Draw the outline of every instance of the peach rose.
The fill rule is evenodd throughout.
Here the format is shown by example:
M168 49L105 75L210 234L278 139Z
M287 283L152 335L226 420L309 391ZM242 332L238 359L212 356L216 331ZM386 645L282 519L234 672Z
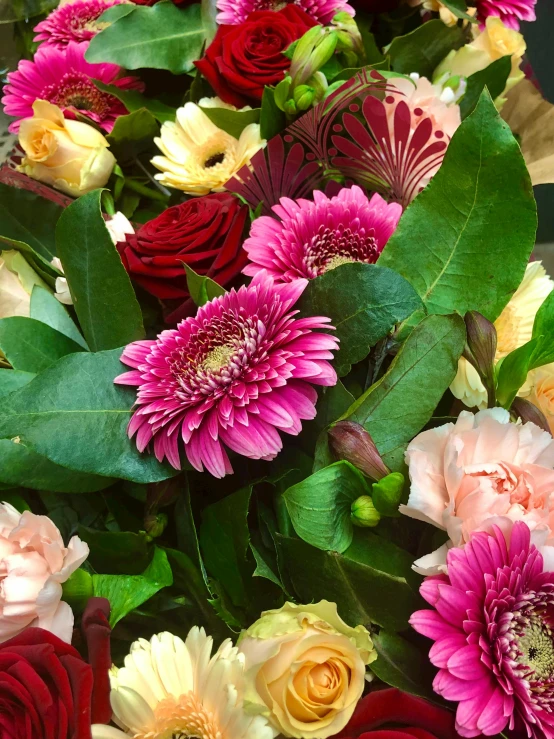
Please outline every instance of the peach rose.
M476 413L462 412L455 424L451 423L420 433L408 446L406 456L411 482L409 501L399 509L403 514L429 523L447 532L450 541L438 550L416 561L414 569L423 574L434 574L445 569L447 546L464 546L473 531L487 529L494 523L503 527L522 519L536 535L536 540L548 550L554 545L554 438L532 423L511 423L508 411L499 407ZM543 550L547 557L554 553Z
M338 615L336 604L324 600L316 604L308 605L285 604L281 609L264 612L259 620L241 635L238 645L246 660L247 698L253 712L263 713L283 736L307 739L325 739L338 733L348 722L363 691L367 664L375 660L377 656L368 631L362 626L352 628L346 625Z
M525 396L527 400L536 406L544 415L548 423L551 433L554 433L554 364L548 364L533 370L528 377L531 382L530 392Z
M69 605L61 601L62 591L61 583L65 582L87 557L89 552L88 545L74 535L66 548L58 529L48 517L36 515L26 510L22 515L9 503L0 504L0 642L7 641L31 625L50 631L67 642L71 641L73 626L73 614Z

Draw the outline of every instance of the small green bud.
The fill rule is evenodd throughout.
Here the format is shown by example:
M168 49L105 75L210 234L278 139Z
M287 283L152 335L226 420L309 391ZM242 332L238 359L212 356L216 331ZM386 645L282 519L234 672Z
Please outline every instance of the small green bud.
M69 604L74 611L81 612L84 610L89 599L94 596L92 578L90 574L81 568L79 568L71 574L67 581L62 584L63 600Z
M290 76L286 76L276 87L274 93L274 99L275 103L280 110L285 111L285 105L289 95L292 80Z
M156 515L150 515L145 517L144 524L146 533L153 539L162 535L168 523L168 516L163 513L159 513Z
M295 50L291 64L290 71L294 87L303 84L329 60L333 56L337 43L337 37L336 32L319 27L319 35L309 44L303 44L307 34L300 40Z
M362 495L355 500L351 506L351 521L355 526L364 527L376 527L380 520L380 515L375 507L371 497L368 495Z
M401 501L404 484L404 476L400 473L394 471L372 485L372 496L373 502L376 508L382 516L395 517L399 515L398 508Z
M293 99L299 111L307 110L311 107L315 99L315 89L307 85L300 85L294 90Z
M285 102L284 108L284 112L288 115L291 116L295 116L297 113L297 109L294 100L290 99Z

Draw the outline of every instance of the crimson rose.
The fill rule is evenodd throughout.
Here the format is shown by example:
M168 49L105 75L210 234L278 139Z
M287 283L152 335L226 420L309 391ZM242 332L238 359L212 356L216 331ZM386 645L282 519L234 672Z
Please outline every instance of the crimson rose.
M359 702L355 712L346 728L335 739L414 739L457 739L458 735L455 730L455 723L453 714L424 700L402 692L395 688L373 691Z
M123 262L130 276L148 291L160 299L188 298L183 262L187 264L197 273L208 276L223 286L237 275L246 264L247 258L242 248L242 236L249 209L229 193L216 193L205 196L191 199L181 204L169 208L156 218L142 226L136 234L127 236L127 241L117 245Z
M195 62L196 66L222 100L238 107L251 103L258 104L262 97L265 85L275 85L283 79L290 66L290 60L281 53L291 44L301 37L311 27L318 23L303 10L292 3L279 11L255 11L248 16L247 20L239 25L220 26L213 41L206 51L203 59Z
M12 739L51 739L91 739L91 697L93 686L93 671L74 648L49 632L38 628L28 628L22 633L0 645L0 736Z

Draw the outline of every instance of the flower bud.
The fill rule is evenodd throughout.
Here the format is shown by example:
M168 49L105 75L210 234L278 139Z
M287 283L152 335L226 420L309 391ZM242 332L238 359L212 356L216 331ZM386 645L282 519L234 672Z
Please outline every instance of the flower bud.
M374 504L372 498L368 495L362 495L355 500L351 506L351 521L355 526L364 527L375 527L379 522L381 517Z
M494 390L495 386L494 371L497 342L497 335L495 326L482 315L476 311L468 311L464 317L467 334L464 356L475 368L479 374L488 393L489 399L489 405L494 405Z
M294 100L290 99L285 102L284 107L284 109L283 107L285 113L290 116L295 116L297 113L297 109Z
M284 111L286 102L289 96L291 85L292 79L290 76L286 76L276 87L274 93L274 101L278 108Z
M395 517L399 515L398 510L401 500L405 481L403 475L397 472L393 472L372 485L372 499L376 509L383 516Z
M74 611L82 612L86 606L88 601L93 595L93 584L91 575L80 567L73 572L69 578L62 584L63 600L69 604Z
M360 424L349 421L339 421L330 428L328 432L330 447L337 459L343 459L349 462L359 469L367 476L375 480L379 480L384 477L390 472L382 460L370 434Z
M162 535L168 523L168 516L162 512L155 515L148 515L145 517L144 524L146 533L153 539Z
M293 97L297 110L301 111L308 110L312 105L315 99L315 89L307 85L299 85L294 91Z
M306 36L316 29L315 27L306 33L298 43L291 62L290 73L292 80L293 87L307 82L334 54L338 39L336 32L329 29L318 27L318 34L310 35L310 43L303 43Z
M512 403L510 410L515 417L521 419L523 423L531 422L548 433L552 433L547 419L541 409L525 398L516 397Z

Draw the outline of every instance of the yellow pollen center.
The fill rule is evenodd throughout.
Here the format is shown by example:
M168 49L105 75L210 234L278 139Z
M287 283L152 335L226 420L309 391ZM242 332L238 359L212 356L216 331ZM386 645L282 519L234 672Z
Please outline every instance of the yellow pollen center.
M331 258L325 265L325 272L336 268L344 264L350 263L354 263L358 261L350 257L338 255Z
M203 370L209 372L217 372L227 365L230 359L233 355L235 351L235 347L231 345L222 345L216 347L209 352L208 353L200 365Z
M216 723L215 718L211 712L206 710L197 696L191 692L185 695L181 695L178 699L171 697L165 699L158 704L154 710L154 721L148 730L134 735L134 739L227 739L222 733Z

